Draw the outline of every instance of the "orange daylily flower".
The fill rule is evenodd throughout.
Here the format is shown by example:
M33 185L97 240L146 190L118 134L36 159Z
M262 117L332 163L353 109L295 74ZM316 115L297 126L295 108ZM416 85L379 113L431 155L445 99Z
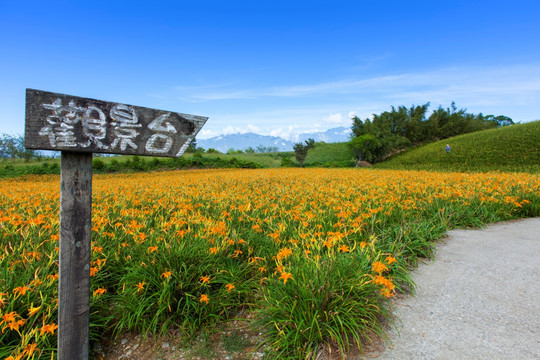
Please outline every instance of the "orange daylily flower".
M283 281L285 285L288 279L293 279L292 274L287 272L282 272L280 277L278 278L283 280Z
M2 320L1 322L0 320L0 325L4 323L13 322L15 322L17 317L21 317L16 313L18 312L12 311L14 312L7 313L1 316Z
M20 354L16 356L15 357L11 355L11 356L8 357L4 360L21 360L24 355L25 354Z
M18 287L14 288L13 293L18 293L22 296L24 296L29 289L30 291L30 288L25 285L21 287Z
M31 357L32 356L34 352L39 351L37 352L42 352L38 349L37 348L37 344L35 343L31 343L33 344L28 344L23 352L23 354L29 356L27 357Z
M7 300L7 298L3 296L7 296L9 294L5 293L0 293L0 307L2 307L6 304Z
M99 288L95 290L94 289L93 295L98 297L107 292L108 291L104 288Z
M40 330L41 335L43 335L47 333L54 334L55 331L58 327L55 323L51 323L53 324L44 325Z
M200 303L205 302L207 305L209 301L209 297L205 294L202 294L200 300L198 301L202 302Z
M137 292L139 292L143 290L144 286L147 283L143 281L144 282L140 282L134 286L137 287Z
M381 273L388 270L388 267L382 263L378 261L377 261L372 264L372 270L377 273Z
M90 270L90 275L91 277L96 275L97 274L99 270L98 267L91 267Z
M2 332L4 332L5 329L9 327L12 330L19 331L19 327L23 326L26 322L26 320L22 319L17 321L12 321L8 323L2 328Z
M292 250L289 248L281 248L276 257L278 261L279 261L292 255Z

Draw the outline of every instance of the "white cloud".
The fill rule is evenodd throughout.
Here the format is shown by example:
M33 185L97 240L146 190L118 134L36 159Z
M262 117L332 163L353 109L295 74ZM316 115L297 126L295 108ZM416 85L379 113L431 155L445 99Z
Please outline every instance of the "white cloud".
M176 88L181 94L181 99L188 101L206 101L240 99L256 99L278 97L298 98L342 94L363 96L369 98L380 97L384 99L403 99L422 97L422 101L434 101L433 97L443 96L446 103L457 97L464 97L473 96L473 100L481 102L494 97L510 97L529 104L540 90L540 84L537 80L540 76L540 65L515 65L517 66L483 67L453 67L417 72L380 76L362 79L349 79L311 84L271 87L249 88L240 89L229 84L212 87ZM526 99L522 100L524 94Z
M294 139L298 133L300 131L298 126L294 125L292 126L288 126L284 128L282 127L270 130L269 132L264 134L265 135L275 136L280 137L287 140L294 140Z
M343 122L343 116L340 114L342 113L336 113L332 114L328 114L330 115L324 117L323 120L326 122L333 124L342 124Z
M434 110L440 105L447 108L453 100L459 108L466 108L469 112L510 116L516 121L527 121L539 118L538 100L540 96L540 64L488 67L452 67L359 79L351 79L308 85L300 85L246 89L234 89L230 83L206 89L191 89L185 96L192 96L201 102L207 90L213 92L207 99L220 99L233 98L232 94L249 99L240 106L235 102L215 102L209 101L199 107L205 113L213 113L201 134L201 138L215 134L245 132L250 131L265 135L271 135L294 139L297 134L309 132L322 131L338 126L351 126L351 117L371 118L372 114L390 110L391 106L406 105L421 105L430 102L430 110ZM291 97L283 102L279 97Z
M248 124L247 127L248 131L251 132L257 133L258 132L261 130L258 126L255 126L251 124Z
M228 126L224 128L223 129L221 133L222 134L234 134L241 133L239 134L247 133L249 129L241 127Z
M203 129L198 133L197 138L204 139L213 137L219 135L220 133L210 130Z

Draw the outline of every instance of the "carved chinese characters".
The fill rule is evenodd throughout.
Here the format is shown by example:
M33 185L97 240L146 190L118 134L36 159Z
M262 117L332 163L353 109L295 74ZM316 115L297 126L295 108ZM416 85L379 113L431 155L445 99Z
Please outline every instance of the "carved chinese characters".
M181 155L206 122L206 117L171 112L72 96L27 89L26 120L26 148L76 151L87 152L177 157Z

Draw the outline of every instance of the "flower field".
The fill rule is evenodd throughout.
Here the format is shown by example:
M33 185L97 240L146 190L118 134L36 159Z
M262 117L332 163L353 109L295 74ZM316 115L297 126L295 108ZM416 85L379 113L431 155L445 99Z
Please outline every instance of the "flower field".
M265 334L265 341L277 358L302 358L311 356L323 347L332 346L346 352L349 346L375 334L384 335L382 321L389 316L389 297L414 288L408 273L419 257L430 257L434 241L450 228L476 226L495 221L540 215L540 176L532 174L468 174L378 170L280 169L256 170L203 170L94 176L93 189L91 288L91 341L132 331L156 335L178 328L188 336L204 329L209 330L246 308L255 313L256 323ZM0 180L0 320L0 359L55 359L57 329L59 176L43 176Z

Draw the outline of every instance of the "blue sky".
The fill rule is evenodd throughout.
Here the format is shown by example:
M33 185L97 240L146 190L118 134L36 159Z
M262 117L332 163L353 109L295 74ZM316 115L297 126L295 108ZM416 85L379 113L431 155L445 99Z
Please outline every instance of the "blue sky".
M209 120L201 132L200 138L226 133L251 131L286 137L299 133L350 125L353 114L363 118L387 110L392 106L431 103L432 110L441 105L448 107L452 101L471 112L507 116L522 122L540 119L540 2L536 1L292 1L81 1L14 1L0 0L0 133L24 133L25 88L31 88L173 111L208 116Z

